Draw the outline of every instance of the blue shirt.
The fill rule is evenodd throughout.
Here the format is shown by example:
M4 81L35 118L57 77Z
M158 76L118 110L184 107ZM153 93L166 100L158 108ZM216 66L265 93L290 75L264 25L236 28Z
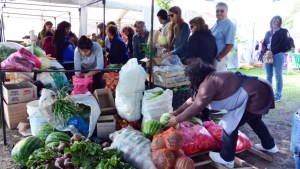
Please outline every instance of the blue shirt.
M236 28L234 24L227 18L226 19L219 21L213 26L211 30L213 35L215 36L216 40L217 48L218 50L217 55L219 55L223 50L227 44L234 44L234 41L236 33Z
M184 59L182 58L186 57L187 47L188 39L190 34L190 30L188 24L184 22L183 22L181 26L181 31L178 36L177 38L176 36L175 47L171 50L173 51L169 51L174 55L177 55L180 59Z

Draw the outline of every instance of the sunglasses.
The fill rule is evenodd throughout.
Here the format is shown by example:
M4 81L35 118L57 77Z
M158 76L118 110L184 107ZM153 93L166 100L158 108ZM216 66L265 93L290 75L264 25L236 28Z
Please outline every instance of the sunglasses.
M224 13L224 10L216 10L216 13Z
M171 17L174 17L174 14L170 14L167 16Z

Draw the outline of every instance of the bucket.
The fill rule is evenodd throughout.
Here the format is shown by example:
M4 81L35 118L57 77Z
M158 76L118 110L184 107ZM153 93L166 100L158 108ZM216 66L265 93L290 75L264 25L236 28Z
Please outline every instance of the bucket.
M39 100L35 100L26 104L27 108L27 112L29 116L30 126L32 135L35 136L37 129L38 129L43 126L49 123L45 120L43 115L39 110Z

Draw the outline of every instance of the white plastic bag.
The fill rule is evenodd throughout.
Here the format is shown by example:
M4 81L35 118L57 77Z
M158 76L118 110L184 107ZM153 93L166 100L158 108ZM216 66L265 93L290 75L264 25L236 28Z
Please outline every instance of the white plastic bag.
M137 60L138 59L135 58L131 59L124 65L119 73L119 79L118 84L116 88L116 97L115 102L118 113L122 118L130 122L136 121L140 119L141 117L141 103L143 95L143 93L145 89L146 73L143 67L139 65L138 64Z
M58 130L61 131L68 131L75 132L77 131L75 127L71 125L67 126L64 126L61 121L57 118L54 117L53 108L53 104L55 103L56 99L56 94L54 91L47 89L43 89L41 93L41 96L39 100L39 109L46 119L47 122ZM98 118L100 115L100 109L97 101L93 95L89 95L79 94L78 95L74 95L68 96L68 100L72 100L75 103L83 104L88 106L91 108L91 112L89 118L89 132L87 138L91 137L93 133L97 123Z
M148 90L147 89L144 93L144 96L142 102L142 113L143 117L142 126L148 121L154 119L159 121L160 117L163 113L172 112L173 110L172 103L173 95L173 91L169 89L166 89L165 92L162 88L156 87L156 88ZM159 92L163 92L161 95L157 96L154 94L152 93L156 93Z
M156 168L152 161L151 145L151 141L143 136L141 132L135 130L129 126L130 127L124 128L111 134L110 135L110 139L113 140L113 141L109 149L116 149L123 152L125 160L134 167L138 169L156 169Z

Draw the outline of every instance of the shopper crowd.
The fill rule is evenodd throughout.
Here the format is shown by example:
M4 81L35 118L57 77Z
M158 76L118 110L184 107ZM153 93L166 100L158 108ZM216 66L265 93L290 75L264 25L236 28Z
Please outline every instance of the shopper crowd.
M192 84L193 95L186 103L176 110L167 124L173 126L194 116L200 112L204 112L205 107L209 105L217 109L228 109L228 113L222 121L224 144L220 153L214 152L209 153L212 160L231 168L233 167L234 155L236 144L238 128L247 122L263 143L254 145L258 149L274 153L279 151L274 141L262 119L262 115L268 113L269 109L274 108L274 101L280 101L282 96L283 81L282 76L282 68L286 51L285 44L288 39L288 30L281 28L282 20L280 16L273 17L270 24L270 31L267 32L263 41L261 53L267 58L272 58L273 62L266 62L267 81L236 73L227 73L228 55L235 44L236 26L227 16L229 10L226 3L220 2L216 6L216 23L210 28L202 17L198 16L188 21L184 20L180 7L174 6L167 10L160 9L156 16L162 27L154 35L155 42L153 46L157 57L168 57L176 54L187 67L187 74ZM67 69L82 70L83 77L93 76L94 82L101 79L100 71L88 71L92 69L103 69L109 64L125 64L131 58L135 58L145 66L141 60L147 57L147 46L150 42L150 34L147 29L144 21L136 21L133 26L127 25L121 28L114 22L101 23L97 26L99 30L98 34L94 33L90 36L83 36L79 38L71 31L71 24L65 21L59 23L56 30L52 30L53 23L47 21L39 34L37 44L54 57ZM275 70L276 84L276 89L273 95L272 83L273 69ZM75 75L80 77L80 71ZM98 83L95 88L102 86Z

